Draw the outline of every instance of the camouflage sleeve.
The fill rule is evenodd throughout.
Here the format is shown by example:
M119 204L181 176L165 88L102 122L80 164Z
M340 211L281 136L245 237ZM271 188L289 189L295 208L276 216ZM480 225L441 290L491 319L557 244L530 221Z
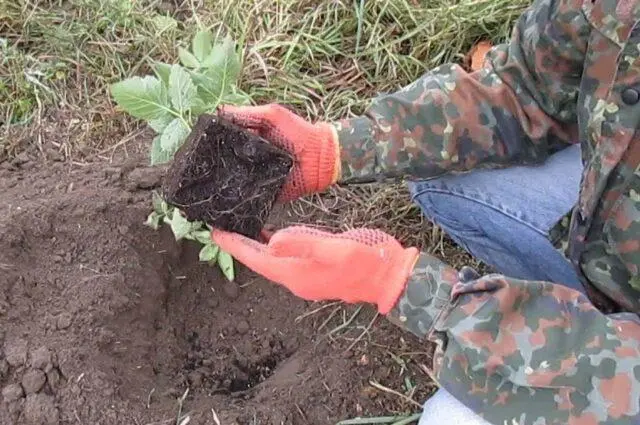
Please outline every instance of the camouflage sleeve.
M546 282L511 279L496 274L465 280L458 278L457 271L435 258L423 253L404 292L389 316L391 320L418 335L435 342L434 371L439 384L459 400L493 424L638 424L640 416L640 319L634 314L603 315L581 293L560 285Z
M458 65L447 64L434 69L398 92L376 98L362 116L336 122L341 148L342 181L384 177L431 177L450 171L465 171L482 166L496 167L539 162L544 160L552 150L565 146L577 137L577 96L590 26L580 11L582 0L536 0L519 19L509 42L495 47L490 53L482 70L468 73Z

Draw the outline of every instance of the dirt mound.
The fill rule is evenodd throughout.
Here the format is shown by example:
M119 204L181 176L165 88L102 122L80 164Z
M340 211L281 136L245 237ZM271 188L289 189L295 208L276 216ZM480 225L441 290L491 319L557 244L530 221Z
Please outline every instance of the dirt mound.
M71 168L60 163L42 166L25 160L18 168L0 163L0 192L5 203L0 223L0 424L176 424L178 415L190 415L190 424L214 424L214 410L222 424L330 424L349 417L415 410L405 399L373 390L369 380L401 390L408 380L416 386L410 393L421 401L432 388L418 366L428 355L414 354L427 348L380 319L371 327L374 310L365 308L356 321L346 322L351 311L329 308L310 314L318 305L311 305L239 267L237 283L228 283L217 269L198 262L196 244L175 242L168 228L157 232L143 225L150 208L150 189L160 187L160 170L139 167L134 163L117 166L97 164ZM323 339L318 327L326 331L342 322L345 331ZM345 354L344 349L355 342L359 342ZM181 407L178 401L189 390ZM414 352L404 358L401 352Z

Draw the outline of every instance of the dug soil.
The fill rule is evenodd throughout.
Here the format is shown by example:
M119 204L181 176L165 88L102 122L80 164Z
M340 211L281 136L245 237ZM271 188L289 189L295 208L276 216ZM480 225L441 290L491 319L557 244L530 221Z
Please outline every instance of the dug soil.
M97 164L73 166L60 162L41 164L23 157L18 161L0 163L0 191L4 203L0 220L0 424L80 424L103 425L182 424L224 424L333 424L348 418L420 411L410 399L421 403L434 389L423 366L429 365L428 346L380 318L370 306L341 306L336 303L310 303L300 300L281 287L261 279L239 265L237 281L229 284L217 269L198 262L198 245L175 241L169 229L153 230L143 225L150 208L151 189L159 189L162 170L147 168L134 161L121 165Z

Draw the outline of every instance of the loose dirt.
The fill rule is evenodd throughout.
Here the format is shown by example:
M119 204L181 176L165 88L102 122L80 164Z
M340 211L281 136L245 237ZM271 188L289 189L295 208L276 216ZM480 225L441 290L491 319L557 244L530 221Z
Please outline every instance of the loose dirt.
M163 197L169 203L181 209L190 221L200 221L220 229L236 232L256 239L268 219L275 201L293 164L293 159L290 154L255 135L216 116L204 114L199 117L188 138L176 154L163 184Z
M39 164L26 157L14 164L0 163L0 191L4 203L0 222L0 424L90 424L94 425L151 424L179 424L187 414L191 424L216 424L215 415L222 424L332 424L351 417L410 412L419 408L404 398L379 389L381 385L422 402L434 388L422 366L429 365L428 346L378 317L371 306L342 306L332 303L308 303L239 266L237 281L229 284L217 268L198 263L198 245L175 241L167 227L157 232L143 225L150 208L151 189L159 189L163 170L144 167L137 162L116 165L94 163L79 167L57 162Z

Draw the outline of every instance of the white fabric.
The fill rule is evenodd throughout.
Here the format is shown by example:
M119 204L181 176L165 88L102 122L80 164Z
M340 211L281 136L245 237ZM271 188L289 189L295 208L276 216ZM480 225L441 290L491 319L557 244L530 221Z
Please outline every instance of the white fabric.
M418 424L419 425L491 425L481 418L443 389L440 389L424 403L424 410Z

